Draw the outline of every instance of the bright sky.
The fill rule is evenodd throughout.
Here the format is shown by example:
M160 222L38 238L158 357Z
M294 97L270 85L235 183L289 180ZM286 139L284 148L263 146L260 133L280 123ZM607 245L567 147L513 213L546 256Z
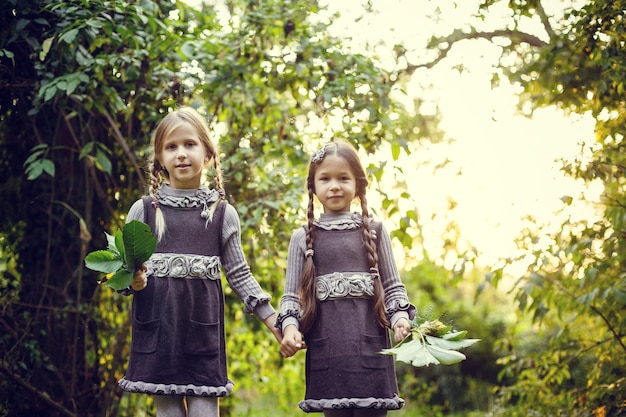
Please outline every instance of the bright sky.
M519 115L516 108L517 100L513 87L504 82L500 88L491 89L490 70L497 62L498 48L485 41L464 43L462 48L454 48L447 59L439 64L436 71L416 72L408 94L418 94L438 105L443 118L442 128L453 142L429 146L426 155L413 155L405 162L412 185L411 193L414 201L404 202L409 209L416 205L423 219L434 219L424 221L428 252L435 258L441 251L440 237L451 218L459 224L462 238L481 251L478 263L489 266L500 258L515 255L514 239L523 227L522 218L529 213L541 223L553 220L556 212L562 205L560 198L565 195L578 196L583 190L582 185L563 177L556 159L572 159L581 152L580 142L594 140L593 121L590 117L566 117L558 110L551 108L538 110L532 119ZM412 64L427 62L425 43L433 34L446 35L455 27L466 25L477 8L474 0L439 2L423 0L371 0L374 9L380 11L355 23L354 19L362 15L364 0L329 1L343 15L333 26L337 35L353 37L355 48L385 42L387 46L378 50L382 61L395 42L405 45ZM508 9L504 8L491 15L484 25L489 28L501 27ZM546 1L548 13L558 14L563 2L558 0ZM527 21L525 28L543 37L539 22ZM433 172L433 167L447 158L452 162L444 169ZM446 215L449 198L458 203L453 213ZM439 10L437 22L426 16L434 13L437 6ZM466 69L461 75L453 66L462 63ZM420 85L432 83L432 90L426 91ZM589 211L578 211L577 216L589 216ZM596 196L600 190L593 188L590 193ZM421 161L431 160L430 164L420 165Z

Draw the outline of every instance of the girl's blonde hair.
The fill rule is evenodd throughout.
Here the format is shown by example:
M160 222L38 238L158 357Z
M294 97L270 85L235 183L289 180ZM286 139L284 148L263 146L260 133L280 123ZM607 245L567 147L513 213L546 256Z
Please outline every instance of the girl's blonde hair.
M350 143L342 140L336 140L327 144L315 154L310 163L307 179L307 184L309 200L307 214L305 263L298 290L301 306L300 328L304 333L311 328L316 318L317 302L315 281L316 273L312 255L315 237L314 218L315 173L318 167L327 155L336 155L344 159L349 165L356 180L356 190L355 197L359 199L361 207L361 214L363 225L363 234L368 260L374 283L374 310L377 321L383 326L388 326L389 322L386 316L384 302L384 292L379 273L377 247L371 227L371 220L367 205L366 190L369 183L365 171L362 166L356 150Z
M155 233L158 241L164 236L166 229L164 217L158 203L157 192L162 183L169 180L169 174L158 159L165 140L174 130L184 125L192 127L197 133L207 155L208 161L207 165L214 167L214 187L219 193L220 197L211 207L209 213L209 221L212 217L213 213L224 196L224 191L220 160L217 148L210 137L210 131L206 119L193 108L184 106L180 107L166 115L157 126L151 139L151 144L154 152L149 163L150 188L149 192L153 200L152 204L156 207L156 229Z

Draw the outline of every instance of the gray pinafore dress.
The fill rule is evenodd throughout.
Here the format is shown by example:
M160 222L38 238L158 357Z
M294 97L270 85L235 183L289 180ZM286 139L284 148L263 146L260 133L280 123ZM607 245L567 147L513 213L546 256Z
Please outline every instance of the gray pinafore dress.
M302 410L310 412L344 408L371 408L392 410L401 408L404 402L398 395L393 356L379 354L380 350L391 347L388 329L378 324L374 315L373 285L361 228L345 230L324 230L316 227L313 258L316 269L316 286L318 302L317 318L313 327L303 335L307 344L306 359L306 395L299 405ZM372 225L380 234L380 222Z
M226 396L232 391L233 383L228 379L225 349L224 326L224 299L221 282L220 267L220 257L223 219L226 203L221 202L215 212L210 223L200 215L204 207L173 207L161 205L167 228L166 234L148 263L148 286L134 294L132 309L132 339L129 365L126 374L119 384L125 391L167 395ZM155 231L155 211L150 198L144 197L145 222Z

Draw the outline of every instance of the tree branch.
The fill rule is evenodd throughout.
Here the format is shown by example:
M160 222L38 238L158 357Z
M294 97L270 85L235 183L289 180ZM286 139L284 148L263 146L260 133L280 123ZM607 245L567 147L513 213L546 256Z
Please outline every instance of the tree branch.
M487 32L478 32L473 30L470 32L464 32L460 30L455 31L447 37L439 38L433 38L429 43L428 48L439 47L439 52L436 58L429 62L421 64L410 64L401 72L409 76L418 69L422 68L427 69L431 69L447 56L449 52L456 43L466 40L484 39L492 42L497 38L503 38L508 39L511 43L511 47L525 43L532 47L541 48L550 45L536 36L528 33L516 30L503 29Z
M541 1L538 1L536 5L537 14L538 14L543 25L545 30L551 40L554 37L555 33L549 21L549 19L542 4L541 5Z

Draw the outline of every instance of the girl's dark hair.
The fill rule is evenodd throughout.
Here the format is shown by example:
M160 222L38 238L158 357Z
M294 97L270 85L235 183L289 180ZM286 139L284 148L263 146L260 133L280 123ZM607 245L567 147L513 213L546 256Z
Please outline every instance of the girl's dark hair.
M317 303L315 279L316 273L312 255L315 238L314 216L315 174L318 167L327 155L336 155L342 158L348 163L356 181L356 190L355 197L359 199L361 207L361 214L363 222L363 236L374 284L374 307L376 319L381 326L388 326L389 322L385 314L384 291L380 279L378 264L378 258L376 242L371 226L371 218L367 207L366 190L369 183L355 148L348 141L336 140L327 144L315 154L310 163L307 177L308 203L306 233L306 258L298 290L301 306L300 330L306 332L313 326L317 315Z

